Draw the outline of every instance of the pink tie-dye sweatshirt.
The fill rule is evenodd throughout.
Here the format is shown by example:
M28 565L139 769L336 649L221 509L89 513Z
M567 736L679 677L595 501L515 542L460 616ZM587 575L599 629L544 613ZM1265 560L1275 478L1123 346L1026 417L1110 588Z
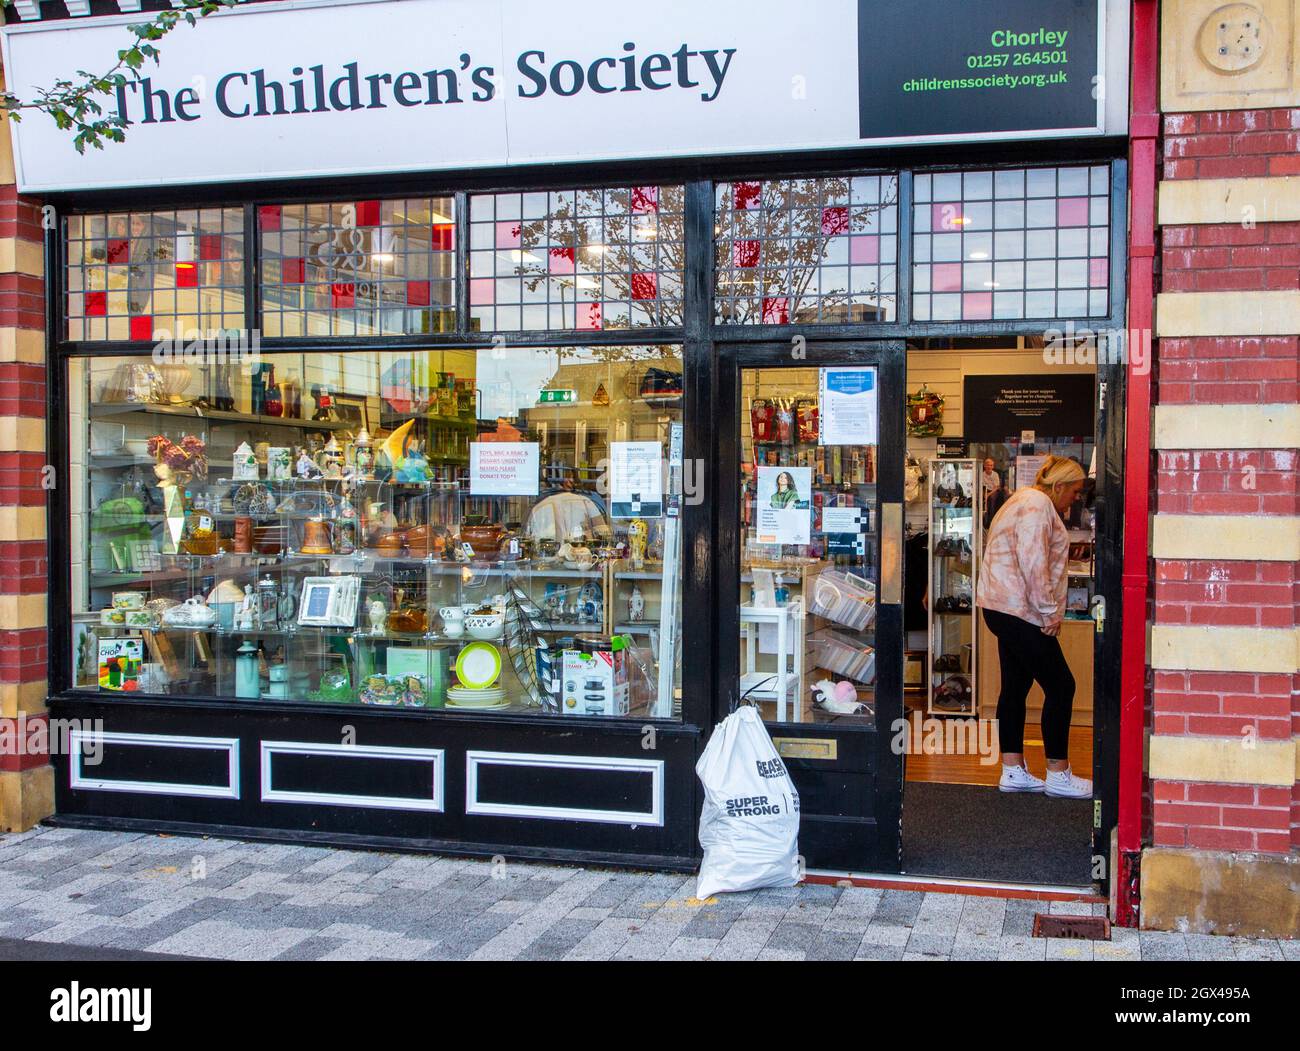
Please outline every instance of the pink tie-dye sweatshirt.
M976 601L979 606L1008 614L1040 626L1062 619L1065 610L1067 590L1068 533L1050 498L1038 488L1025 487L1016 491L994 517L985 540L984 553L980 566Z

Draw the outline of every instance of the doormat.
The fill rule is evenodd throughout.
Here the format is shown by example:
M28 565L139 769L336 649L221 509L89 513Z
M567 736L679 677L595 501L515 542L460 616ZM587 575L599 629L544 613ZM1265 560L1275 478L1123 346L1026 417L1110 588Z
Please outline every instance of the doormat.
M1091 864L1092 800L1057 799L1029 793L1001 793L994 787L916 782L905 783L902 808L903 869L906 874L1069 886L1089 886L1093 883Z

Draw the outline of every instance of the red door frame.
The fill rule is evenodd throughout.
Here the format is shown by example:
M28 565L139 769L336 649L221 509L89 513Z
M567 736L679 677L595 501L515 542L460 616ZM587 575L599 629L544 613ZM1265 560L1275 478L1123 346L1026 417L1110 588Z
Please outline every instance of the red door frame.
M1148 614L1151 447L1152 362L1148 353L1135 370L1132 357L1127 372L1124 541L1122 583L1121 694L1115 924L1128 927L1138 926L1144 771L1143 767L1146 696L1146 643ZM1153 329L1157 174L1160 126L1159 97L1159 0L1134 0L1132 12L1130 115L1130 225L1128 239L1128 323L1131 347L1144 345L1133 341Z

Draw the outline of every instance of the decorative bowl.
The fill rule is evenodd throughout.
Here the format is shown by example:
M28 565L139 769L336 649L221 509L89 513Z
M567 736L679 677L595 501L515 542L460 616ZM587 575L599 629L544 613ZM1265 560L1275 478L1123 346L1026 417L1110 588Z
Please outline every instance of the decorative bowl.
M500 638L504 630L504 613L497 612L492 614L471 614L464 618L465 627L469 635L473 638L485 641L492 641Z

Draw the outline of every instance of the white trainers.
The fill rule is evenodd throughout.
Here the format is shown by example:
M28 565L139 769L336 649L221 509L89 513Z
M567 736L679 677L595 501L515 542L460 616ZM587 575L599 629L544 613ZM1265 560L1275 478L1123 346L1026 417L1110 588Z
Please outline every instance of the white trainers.
M1045 795L1053 797L1082 799L1091 798L1093 793L1092 781L1075 776L1069 768L1063 771L1047 771Z
M998 787L1001 792L1043 792L1045 788L1045 782L1032 775L1024 766L1010 766L1004 765Z

